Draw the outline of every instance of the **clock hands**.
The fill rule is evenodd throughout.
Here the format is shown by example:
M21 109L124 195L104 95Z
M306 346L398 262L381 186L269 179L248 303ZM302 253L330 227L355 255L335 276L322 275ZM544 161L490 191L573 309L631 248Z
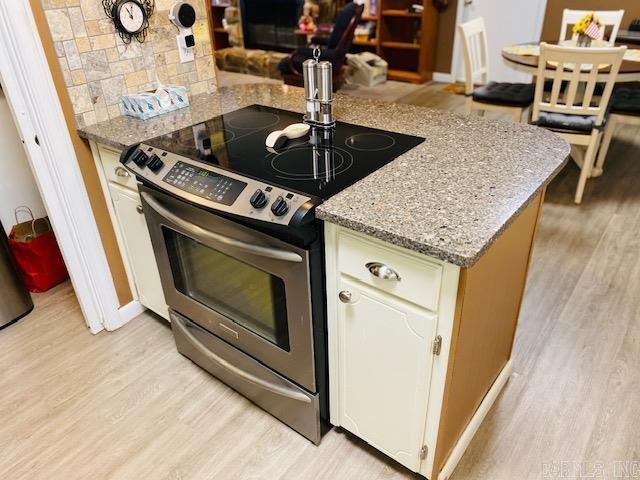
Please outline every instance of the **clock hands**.
M106 15L114 22L117 32L125 44L129 44L134 37L141 43L142 43L147 35L148 24L147 17L154 11L154 0L94 0L98 3L102 3Z

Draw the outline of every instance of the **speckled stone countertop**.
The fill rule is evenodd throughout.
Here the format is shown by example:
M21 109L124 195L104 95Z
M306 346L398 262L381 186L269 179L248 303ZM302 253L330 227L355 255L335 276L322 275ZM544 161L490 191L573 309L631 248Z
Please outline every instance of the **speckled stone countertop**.
M316 210L319 218L463 267L472 266L503 231L565 164L570 150L569 145L554 134L533 126L494 121L408 105L378 102L357 97L337 95L334 107L336 119L346 122L425 137L426 141L324 203ZM259 84L221 88L217 93L192 97L192 106L148 121L141 121L125 116L87 127L79 131L83 138L119 148L204 121L216 116L253 104L258 104L303 112L303 90L286 86Z

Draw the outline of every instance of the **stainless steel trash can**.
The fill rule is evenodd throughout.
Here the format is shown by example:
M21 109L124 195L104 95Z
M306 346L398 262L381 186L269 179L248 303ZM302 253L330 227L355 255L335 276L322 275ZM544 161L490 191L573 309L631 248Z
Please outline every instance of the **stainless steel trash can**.
M1 223L0 226L0 330L30 313L33 308L33 303L30 294L19 278L8 244L7 237Z

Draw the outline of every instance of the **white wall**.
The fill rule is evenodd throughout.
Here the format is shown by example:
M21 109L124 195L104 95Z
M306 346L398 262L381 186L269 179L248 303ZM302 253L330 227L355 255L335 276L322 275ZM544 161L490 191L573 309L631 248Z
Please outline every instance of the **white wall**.
M473 0L458 2L457 23L469 21L481 15L484 19L487 31L487 39L489 54L489 80L501 82L530 82L530 76L516 71L504 64L501 55L501 51L503 47L515 44L539 41L545 14L547 0ZM462 51L459 44L459 40L456 36L453 62L457 79L462 79L464 75L462 64Z
M14 217L14 211L17 206L26 205L30 207L36 217L46 216L46 212L30 167L20 138L15 126L13 118L3 91L0 87L0 220L7 233L15 222Z

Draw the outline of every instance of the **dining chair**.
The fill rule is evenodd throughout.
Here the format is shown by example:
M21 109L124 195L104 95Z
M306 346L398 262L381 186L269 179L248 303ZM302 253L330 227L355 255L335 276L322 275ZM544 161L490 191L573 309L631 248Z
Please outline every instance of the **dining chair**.
M581 203L587 179L591 176L593 166L606 118L607 108L626 47L587 48L558 46L541 43L532 115L532 123L551 130L577 148L572 148L572 156L581 169L574 200L577 205ZM594 95L597 81L604 84L601 96ZM547 79L553 80L550 94L545 94L544 86Z
M510 114L516 122L520 122L524 111L532 104L534 95L534 85L523 83L488 82L488 51L485 24L483 18L479 17L468 22L458 25L458 31L462 40L463 54L465 70L465 93L467 97L466 108L468 112L477 111L481 114L485 111L496 111ZM482 85L474 89L474 83L479 78Z
M610 103L609 114L603 136L595 167L593 168L592 177L602 176L604 164L616 126L621 125L640 126L640 89L625 88L621 88L616 90Z
M611 32L608 39L608 43L611 47L614 45L625 11L621 10L596 11L564 9L562 19L559 41L560 43L566 40L569 27L574 25L580 21L586 14L593 13L596 15L602 24L600 31L600 39L604 39L605 31L607 27L611 27ZM577 38L577 34L572 34L571 37L573 39Z

